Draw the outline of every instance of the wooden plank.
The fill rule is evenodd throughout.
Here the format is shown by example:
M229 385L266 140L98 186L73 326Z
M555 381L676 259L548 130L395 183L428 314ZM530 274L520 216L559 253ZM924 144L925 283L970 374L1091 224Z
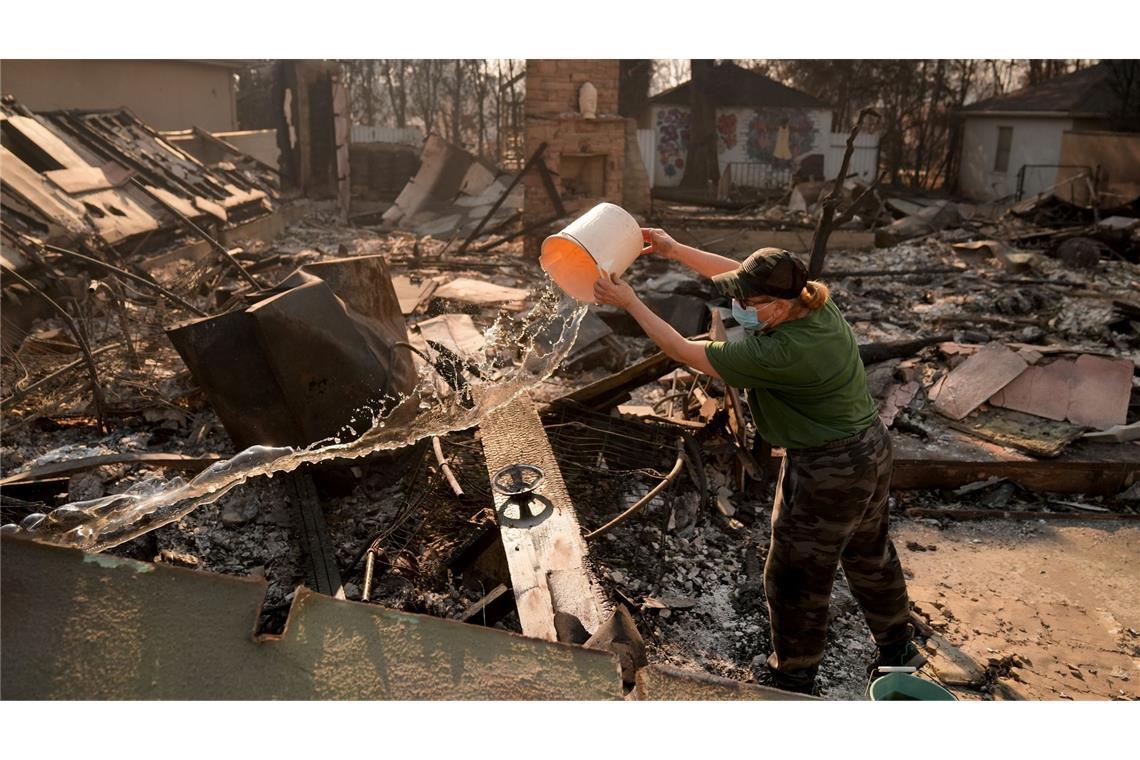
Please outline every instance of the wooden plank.
M927 508L911 508L906 510L907 517L961 520L1005 519L1010 520L1034 520L1103 521L1133 521L1140 520L1140 514L1134 513L1066 513L1024 510Z
M968 436L955 433L933 445L925 445L908 436L892 433L895 452L891 487L896 490L927 489L955 489L968 484L996 477L1006 478L1031 491L1099 495L1115 495L1140 478L1140 445L1076 443L1058 458L1043 461L991 444L970 440ZM771 475L777 474L785 453L781 450L775 450L766 467Z
M659 352L618 373L611 375L558 398L553 401L552 405L569 402L595 409L613 406L628 399L628 391L641 386L680 366L680 363L670 359L664 352Z
M346 599L336 558L336 554L330 539L321 504L311 476L302 472L293 472L284 477L289 501L293 509L295 528L300 539L303 552L308 559L309 565L307 574L309 581L317 592L340 599Z
M89 166L47 171L43 173L46 178L66 193L75 194L110 189L126 182L132 174L113 162L101 167Z
M934 404L935 409L951 419L960 420L1011 382L1028 367L1026 360L1003 345L997 343L988 345L969 358L950 373L942 384Z
M8 123L65 169L84 168L88 166L88 162L77 153L63 140L36 118L13 115L7 118Z
M528 636L549 640L559 640L554 620L555 612L574 616L590 634L595 633L605 619L600 588L586 565L587 550L575 511L535 406L529 397L524 394L484 415L480 427L489 477L506 466L522 463L541 467L546 478L523 507L505 495L494 493L496 514L511 576L511 582L523 633Z
M0 145L0 163L4 168L3 174L0 180L5 188L26 202L44 216L48 222L53 223L74 234L82 234L87 231L86 214L84 207L49 185L40 174L36 172L7 149Z
M514 600L509 588L504 584L500 584L478 601L465 610L459 618L461 622L489 627L493 626L514 609Z
M1043 458L1055 458L1086 429L1063 421L1054 421L1012 410L988 408L984 410L977 410L960 421L949 421L948 425L952 428L986 440Z
M173 453L143 452L104 455L38 465L25 471L12 474L0 479L0 487L18 483L35 482L82 472L104 465L123 464L136 464L151 467L178 469L194 473L198 472L222 460L220 455L208 455L197 457Z

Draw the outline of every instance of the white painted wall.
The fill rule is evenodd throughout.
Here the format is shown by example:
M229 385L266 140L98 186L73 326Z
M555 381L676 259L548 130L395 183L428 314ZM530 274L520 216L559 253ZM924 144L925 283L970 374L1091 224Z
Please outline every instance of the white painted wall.
M825 164L830 145L831 113L829 109L758 109L745 107L717 109L719 167L723 173L730 163L763 163L762 159L755 157L749 150L750 125L759 112L771 122L778 121L782 114L794 115L803 114L811 124L813 139L810 144L792 146L795 155L818 153L825 155ZM654 132L655 150L651 164L654 186L673 187L678 186L683 176L683 166L676 166L677 158L684 160L687 148L688 108L683 106L653 105L650 112L650 127Z
M1060 152L1063 132L1073 128L1073 120L1065 118L974 117L966 119L963 126L961 163L959 176L960 192L971 200L986 201L1013 195L1017 191L1018 173L1024 164L1060 164ZM1044 191L1056 183L1056 169L1029 169L1026 173L1023 195L1026 197ZM1008 172L995 172L994 167L998 142L999 127L1013 127Z
M877 177L879 152L879 134L862 133L856 136L851 159L848 168L848 175L853 174L866 183L870 183ZM831 133L829 150L825 153L824 178L833 179L838 175L846 149L847 133Z
M655 158L656 145L655 140L655 133L653 129L637 129L637 139L639 151L643 163L647 170L649 185L651 189L655 186L655 176L654 167L656 163Z
M191 60L34 60L4 59L3 64L3 93L14 95L21 104L35 112L68 109L93 110L128 108L151 127L160 130L181 130L197 126L210 132L237 130L235 71L227 67Z
M417 148L422 146L424 139L422 131L417 127L395 128L353 124L351 128L351 142L355 144L368 143L398 143L407 144Z
M264 129L214 133L214 136L224 140L243 152L273 167L279 167L279 159L280 153L277 143L277 134L275 129Z

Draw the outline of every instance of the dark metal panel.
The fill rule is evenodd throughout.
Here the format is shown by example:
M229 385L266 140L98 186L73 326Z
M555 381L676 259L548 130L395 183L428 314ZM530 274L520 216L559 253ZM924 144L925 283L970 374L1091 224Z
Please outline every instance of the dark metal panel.
M258 640L252 636L265 582L139 562L46 545L4 535L0 541L0 608L0 699L622 699L622 689L618 660L609 653L524 637L503 631L330 598L299 587L282 638Z

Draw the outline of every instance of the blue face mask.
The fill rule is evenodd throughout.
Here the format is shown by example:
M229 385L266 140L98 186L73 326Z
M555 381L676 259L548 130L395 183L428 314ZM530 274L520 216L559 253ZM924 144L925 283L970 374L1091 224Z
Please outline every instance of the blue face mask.
M766 326L766 322L759 319L756 309L752 307L745 308L739 301L733 298L731 306L732 315L736 322L747 330L754 331L763 330Z

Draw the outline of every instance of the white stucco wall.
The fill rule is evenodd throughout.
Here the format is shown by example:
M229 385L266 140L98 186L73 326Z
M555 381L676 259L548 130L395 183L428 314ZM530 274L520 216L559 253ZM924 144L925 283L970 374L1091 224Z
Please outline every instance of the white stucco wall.
M774 108L762 109L739 107L717 109L718 157L722 174L730 163L753 163L770 164L778 171L787 164L772 159L775 136L786 119L792 127L788 148L794 157L816 153L826 156L829 147L831 124L831 111L826 109L790 109ZM676 187L682 179L687 148L689 109L682 106L654 105L650 112L650 126L654 130L656 147L653 164L654 186Z
M33 111L47 111L67 109L100 110L127 107L151 127L160 130L180 130L196 126L211 132L237 130L235 73L228 67L188 60L9 60L3 60L2 89Z
M985 201L1012 195L1017 192L1018 172L1026 164L1060 164L1060 152L1063 132L1073 128L1073 120L1064 118L988 117L966 118L963 126L962 147L959 181L961 193L972 200ZM1026 197L1052 187L1056 180L1056 170L1029 168L1026 172L1023 193ZM1012 136L1008 168L1007 172L994 172L994 167L998 143L999 127L1012 127Z

